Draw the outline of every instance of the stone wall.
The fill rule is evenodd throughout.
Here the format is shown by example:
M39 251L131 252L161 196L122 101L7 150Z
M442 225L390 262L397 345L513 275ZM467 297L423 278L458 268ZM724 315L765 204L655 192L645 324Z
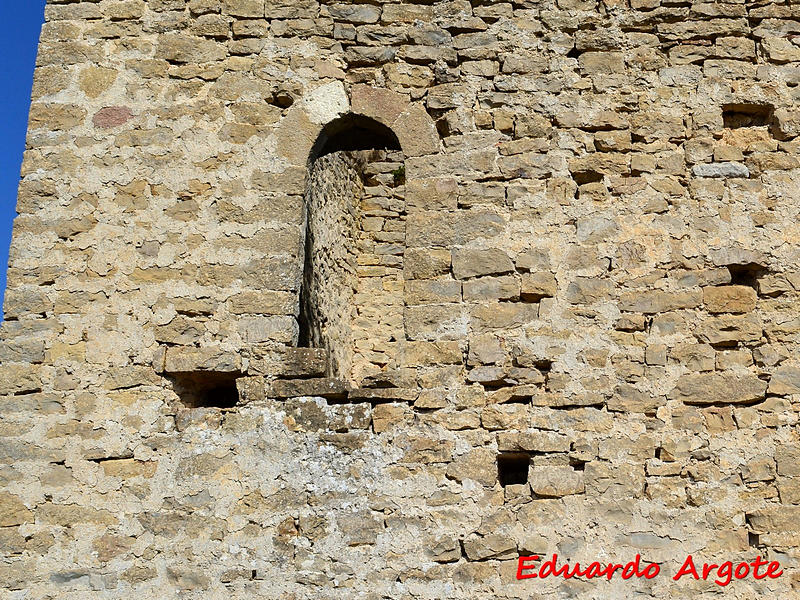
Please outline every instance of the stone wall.
M403 363L399 353L406 338L404 324L404 281L405 227L406 211L404 197L404 160L401 152L381 151L367 153L363 171L366 185L361 201L363 224L359 234L359 258L357 292L354 298L355 357L352 382L358 384L370 377L379 377L382 372L395 369Z
M405 210L402 181L403 162L400 153L388 154L379 150L328 153L315 160L309 174L309 188L306 193L307 217L304 280L301 294L300 345L326 349L328 357L327 375L356 385L368 376L378 374L388 365L396 366L397 343L405 339L403 320L403 257L405 246Z
M305 198L307 206L303 285L300 298L300 342L302 346L326 349L329 357L328 375L348 380L352 370L353 352L352 311L354 290L357 285L357 256L356 239L361 226L360 198L363 194L363 185L357 163L344 152L324 156L315 161L309 175L309 183Z
M485 598L719 598L797 598L800 483L798 464L800 211L798 6L792 2L702 2L654 0L556 0L339 3L313 0L106 0L49 2L40 44L0 336L0 584L9 598ZM345 347L297 348L312 162L329 125L351 115L370 119L393 132L403 150L371 155L361 168L360 226L350 246L329 244L332 252L356 252L351 310L352 372L335 372ZM515 580L518 556L537 553L577 561L656 561L665 574L652 580ZM735 581L724 590L711 581L669 579L689 552L702 561L778 559L786 573L777 579Z

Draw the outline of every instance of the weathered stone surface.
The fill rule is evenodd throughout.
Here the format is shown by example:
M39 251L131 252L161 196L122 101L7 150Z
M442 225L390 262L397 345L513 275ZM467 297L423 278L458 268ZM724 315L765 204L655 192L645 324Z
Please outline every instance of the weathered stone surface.
M518 449L537 452L565 452L569 450L570 446L570 442L568 436L554 432L540 431L523 431L518 434L517 442ZM517 448L508 448L512 450Z
M328 378L317 378L313 379L281 380L274 381L268 391L268 395L278 398L285 398L311 396L332 397L341 397L345 395L348 389L347 385L343 382L336 379Z
M450 250L431 248L409 248L406 253L404 258L405 274L406 279L428 279L449 273L452 259Z
M272 291L254 292L245 291L235 294L229 298L229 310L235 314L274 315L280 315L293 314L295 309L295 300L292 294L285 292Z
M608 463L600 461L592 461L585 465L584 477L586 495L602 496L608 499L628 500L643 496L645 484L644 469L637 465L624 465L612 466Z
M287 348L284 352L279 368L278 374L287 377L315 377L323 375L327 369L328 357L328 353L324 349L316 348Z
M786 137L796 137L800 131L800 112L795 109L782 108L775 111L775 119L782 135Z
M462 299L467 302L482 302L494 300L503 300L516 301L520 299L520 282L518 278L513 276L503 276L499 277L486 277L474 280L464 281Z
M124 367L114 367L109 369L103 382L104 388L112 390L118 389L131 388L141 385L160 385L163 381L158 375L153 368L142 366L128 366ZM162 357L159 353L158 358Z
M534 494L541 497L558 497L584 493L584 487L583 474L567 466L536 466L531 467L529 481Z
M174 373L204 371L223 372L236 372L241 371L242 367L241 357L235 354L227 353L218 347L191 348L181 347L166 348L163 370L166 373Z
M467 315L463 314L457 304L443 304L439 305L426 305L414 307L408 307L405 312L405 327L408 338L412 340L454 340L463 338L467 332Z
M440 280L434 280L410 281L405 284L405 296L406 304L413 305L432 303L439 303L460 302L462 298L462 286L460 282L451 280Z
M238 17L244 17L248 18L261 17L265 16L265 4L264 0L222 0L222 10L223 14L227 14Z
M351 87L351 99L352 109L354 113L371 117L389 126L406 110L410 101L409 96L388 90L361 84ZM340 10L344 5L339 5ZM365 7L367 9L375 7Z
M370 402L374 403L397 402L413 402L417 397L418 391L413 389L395 388L359 388L348 391L348 400L352 402Z
M432 561L443 563L456 562L461 558L461 548L458 538L447 536L438 536L429 541L426 545L428 549L427 552Z
M500 405L489 406L481 410L481 423L483 427L489 430L527 429L530 424L530 419L524 406L516 404Z
M495 484L497 477L497 467L495 454L487 449L479 448L457 458L448 467L446 473L448 477L462 483L465 479L470 479L485 486L491 487Z
M379 7L368 5L332 4L328 6L328 11L334 19L352 23L374 23L378 21L380 17L381 11Z
M538 301L542 298L555 296L557 292L557 283L555 277L550 273L530 273L523 275L521 282L521 297L527 301Z
M625 292L620 298L620 309L633 312L642 312L648 314L660 313L672 310L694 308L700 305L702 301L702 292L698 291L674 292L665 292L653 290L646 290L638 292Z
M25 506L25 504L17 497L7 493L0 493L0 527L6 527L18 525L33 521L33 512Z
M116 557L127 553L135 542L135 538L130 536L109 535L105 535L95 539L92 546L97 555L99 562L107 562Z
M42 386L38 368L22 364L10 364L6 365L0 365L0 395L11 395L24 393L28 393L40 390Z
M248 343L279 342L290 343L296 338L297 332L297 323L295 319L291 317L277 316L271 316L267 317L244 317L239 320L239 332L243 339Z
M783 364L774 371L769 381L769 386L768 390L770 394L784 395L800 393L800 367L788 364Z
M98 67L87 67L80 72L79 79L79 85L81 90L90 98L97 98L112 86L117 78L118 74L117 70Z
M595 302L611 300L613 289L613 284L609 281L600 279L588 278L578 278L568 285L566 295L568 302L575 304L591 304Z
M723 286L719 287L707 287L703 289L703 303L708 311L712 313L742 313L751 311L755 308L757 300L757 296L755 292L751 287L745 286Z
M480 238L493 238L503 230L504 222L503 217L493 211L485 210L476 210L452 215L442 214L430 211L411 214L407 220L407 244L412 247L449 246L464 244Z
M74 504L57 504L48 502L38 507L36 512L37 518L43 522L64 527L69 527L76 523L90 523L99 525L114 526L117 522L113 515L106 510L87 507Z
M448 441L437 439L423 435L417 436L410 436L403 433L398 441L400 446L405 452L400 462L405 463L415 463L430 464L448 462L451 460L453 452L453 443Z
M383 520L368 512L341 515L337 517L337 523L344 536L349 546L356 546L366 544L374 544L379 534L383 532L384 527Z
M741 316L721 316L706 320L698 328L698 338L703 342L710 344L721 344L733 342L751 342L758 341L762 334L762 324L756 315L743 315Z
M499 302L484 305L480 305L471 312L471 324L474 331L478 333L500 329L508 329L527 325L535 321L538 317L538 305L512 302Z
M760 401L764 399L768 384L752 374L722 373L708 373L706 374L690 374L682 376L670 394L670 398L677 399L690 404L741 403Z
M158 464L154 461L139 461L132 459L113 459L100 462L105 475L125 479L140 477L148 478L152 478L155 474Z
M655 413L658 408L666 403L666 398L662 396L657 396L637 389L633 386L625 384L617 387L607 404L609 410L636 413Z
M403 364L409 366L419 366L449 364L461 364L463 355L458 342L454 341L428 342L421 341L417 342L407 342L403 347Z
M469 365L501 363L506 359L507 354L500 341L495 335L488 334L472 337L469 341L469 353L467 362Z
M393 128L397 135L404 153L409 157L423 156L436 153L440 148L439 139L430 117L421 105L414 104L405 111L395 120Z
M29 129L36 129L44 128L54 131L69 130L83 124L86 116L86 111L81 107L76 105L62 104L54 104L33 103L30 108L29 121Z
M798 530L798 523L797 519L800 515L800 506L791 506L779 507L774 506L762 509L748 513L748 520L754 531L766 533L768 532L787 531L794 532Z
M403 406L392 404L379 404L372 410L372 424L374 433L382 433L394 427L406 425L412 417L411 412L407 406ZM389 401L398 400L402 398L380 398ZM403 394L392 394L398 396ZM382 390L372 390L375 391L384 391Z
M162 58L174 63L203 63L225 59L225 51L216 43L210 40L177 34L167 34L161 37L156 53L156 58Z
M800 451L797 447L786 445L782 445L776 448L775 458L778 475L785 476L795 477L800 476Z
M746 165L735 162L720 162L722 163L700 164L695 165L692 170L693 174L697 177L720 178L746 178L750 176L750 172Z
M466 552L468 559L476 561L490 559L499 559L512 557L516 552L516 546L505 536L497 534L490 534L483 536L474 535L467 538L464 542L464 551Z
M416 179L406 182L406 197L407 209L431 210L456 209L458 198L458 185L455 179L450 177Z
M53 304L39 289L33 288L19 288L14 290L10 290L4 298L3 307L4 312L7 319L17 319L26 315L46 313L53 310Z

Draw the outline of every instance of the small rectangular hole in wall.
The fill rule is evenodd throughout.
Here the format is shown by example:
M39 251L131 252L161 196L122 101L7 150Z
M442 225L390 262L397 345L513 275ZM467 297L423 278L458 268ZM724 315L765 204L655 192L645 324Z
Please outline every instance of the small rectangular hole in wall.
M528 482L528 474L530 462L530 455L523 453L503 453L498 455L497 459L498 471L498 479L503 487L509 485L524 484Z
M747 264L732 264L727 267L731 276L731 284L747 286L751 287L758 291L758 280L768 273L768 269L760 264L753 263Z
M236 372L214 372L199 371L195 372L174 373L169 376L173 383L173 388L183 404L191 408L209 407L222 408L232 408L238 403L239 399L236 380L241 374Z
M752 127L769 126L772 120L774 109L771 105L765 104L727 104L723 106L723 122L725 128L733 128Z
M579 186L590 183L596 183L604 181L604 177L601 173L591 170L585 171L579 171L573 173L573 177L575 181Z
M749 546L753 547L757 547L759 544L759 534L751 532L748 532L748 540Z

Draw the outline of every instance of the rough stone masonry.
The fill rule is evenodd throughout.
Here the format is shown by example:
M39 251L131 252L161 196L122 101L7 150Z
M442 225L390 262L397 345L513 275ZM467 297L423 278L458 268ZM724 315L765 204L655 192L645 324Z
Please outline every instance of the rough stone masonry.
M5 599L455 599L800 598L800 358L800 5L793 0L511 0L320 2L316 0L49 0L39 50L0 337L0 588ZM701 562L775 560L786 570L779 579L733 581L726 589L695 578L515 580L518 556L556 554L571 561L629 562L636 554L673 574L688 553Z

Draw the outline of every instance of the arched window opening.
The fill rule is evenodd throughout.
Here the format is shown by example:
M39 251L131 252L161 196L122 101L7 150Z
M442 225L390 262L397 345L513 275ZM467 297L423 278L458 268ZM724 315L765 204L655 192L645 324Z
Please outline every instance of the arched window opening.
M381 150L401 150L398 139L392 130L384 125L370 118L358 115L347 115L333 121L324 127L311 151L311 164L324 155L342 151Z
M303 280L300 294L299 335L298 346L324 348L328 351L328 375L357 385L365 377L376 374L393 363L395 346L404 336L403 328L402 267L405 239L404 164L397 138L390 129L368 118L351 115L335 121L325 127L312 151L305 197L306 213Z

